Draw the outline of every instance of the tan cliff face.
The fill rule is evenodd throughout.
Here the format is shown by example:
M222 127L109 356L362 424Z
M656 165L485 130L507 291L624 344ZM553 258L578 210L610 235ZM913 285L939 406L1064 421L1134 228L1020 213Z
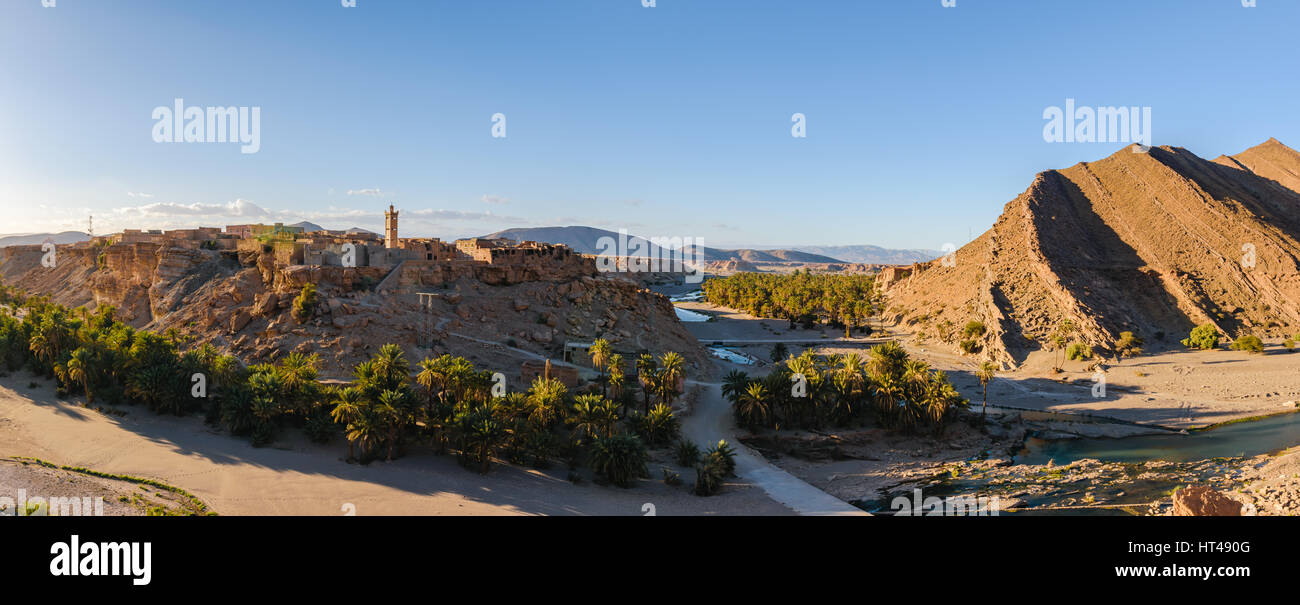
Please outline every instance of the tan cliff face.
M1248 333L1277 337L1300 332L1300 192L1300 154L1272 140L1241 154L1209 162L1182 148L1157 147L1140 154L1128 147L1105 159L1038 175L1027 191L1008 204L993 228L955 253L947 264L938 260L888 289L893 316L930 332L944 320L960 326L971 320L983 321L990 330L984 342L990 357L1012 365L1043 345L1054 328L1068 318L1080 329L1077 339L1107 351L1122 331L1134 331L1156 349L1174 347L1195 324L1213 322L1228 338Z
M346 378L352 367L389 341L401 345L413 359L446 353L468 354L514 378L524 355L507 347L559 360L565 342L587 342L604 337L631 363L632 353L677 351L699 369L709 364L697 341L679 324L669 300L626 278L598 276L591 258L567 259L550 272L545 263L527 261L504 266L469 261L406 261L395 268L283 265L270 253L205 250L143 242L97 247L88 244L60 247L57 267L42 267L40 247L10 247L0 258L0 275L10 284L70 306L109 304L119 308L119 317L137 327L160 331L173 328L193 338L193 344L211 343L252 363L273 359L295 351L322 354L324 375ZM301 325L291 316L293 301L306 283L316 283L319 291L316 317ZM417 292L434 293L433 303L422 306Z

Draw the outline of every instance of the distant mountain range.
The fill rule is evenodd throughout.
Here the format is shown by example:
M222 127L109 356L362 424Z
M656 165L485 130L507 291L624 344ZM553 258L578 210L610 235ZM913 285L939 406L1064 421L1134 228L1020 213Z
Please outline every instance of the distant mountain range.
M851 245L849 246L795 246L790 248L794 250L838 258L848 262L870 264L893 264L898 265L929 261L944 255L941 251L918 249L889 249L871 245Z
M293 227L301 227L305 232L322 231L326 230L325 228L317 224L307 221L302 221L288 226ZM361 233L374 234L375 232L359 227L353 227L346 230L345 233Z
M725 249L702 247L703 261L708 262L743 261L754 263L873 263L904 264L936 258L942 254L918 250L892 250L871 246L844 246L840 247L794 247L786 249L759 249L753 248ZM603 251L598 244L601 237L612 237L617 241L619 233L607 230L583 226L523 228L510 229L484 236L486 238L500 238L522 241L526 240L566 245L580 253L597 255ZM645 238L628 234L628 248L635 246L639 240L651 256L658 250Z
M5 234L0 234L0 248L18 245L36 245L44 243L48 239L58 245L71 244L86 241L90 239L86 233L77 231L67 231L58 233ZM301 227L307 232L325 230L320 225L307 221L303 221L289 226ZM349 233L363 233L374 234L374 232L360 227L353 227L345 231Z
M44 243L48 239L52 242L59 245L76 243L89 240L89 236L85 232L73 231L66 231L58 233L18 234L0 234L0 248L18 245L36 245Z
M317 224L311 222L305 221L301 221L287 226L292 227L301 227L305 232L320 231L324 230L324 228Z

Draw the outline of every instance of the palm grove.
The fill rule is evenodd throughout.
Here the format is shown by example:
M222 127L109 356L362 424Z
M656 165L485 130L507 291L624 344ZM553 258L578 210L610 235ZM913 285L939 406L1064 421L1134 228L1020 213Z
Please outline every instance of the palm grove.
M932 370L926 362L911 358L898 343L892 341L872 348L865 358L856 353L820 357L807 349L799 357L791 356L762 378L753 378L743 372L733 370L724 377L722 391L731 403L737 424L752 429L849 427L873 420L883 427L911 432L929 431L939 435L957 411L969 405L941 370Z
M0 286L0 363L8 372L24 368L56 380L60 395L83 394L88 405L142 405L157 414L204 414L207 421L264 446L284 430L297 427L315 442L325 443L340 435L347 441L349 458L365 462L402 456L414 444L432 445L439 454L454 453L465 467L486 473L494 457L543 468L560 461L575 469L586 463L604 480L625 487L648 474L649 448L677 446L677 459L685 466L696 466L698 492L709 494L734 467L734 452L723 442L704 452L693 444L678 442L680 423L671 410L684 379L684 358L674 351L657 356L646 354L629 363L599 340L591 357L602 378L584 392L573 392L548 374L537 378L524 393L494 392L494 373L479 369L463 357L447 355L411 363L398 345L386 344L370 359L356 365L349 383L330 386L318 380L319 356L293 352L273 363L247 365L207 344L186 349L186 338L172 329L161 335L118 322L113 306L69 309L10 287ZM305 304L294 312L308 316L310 305ZM664 470L664 479L674 483L675 473Z
M871 276L814 274L806 271L797 271L790 274L739 273L725 278L708 280L703 286L703 291L711 303L742 310L757 317L787 319L793 328L798 323L809 329L815 322L824 321L832 326L844 328L846 337L851 336L851 329L865 326L866 322L883 307Z

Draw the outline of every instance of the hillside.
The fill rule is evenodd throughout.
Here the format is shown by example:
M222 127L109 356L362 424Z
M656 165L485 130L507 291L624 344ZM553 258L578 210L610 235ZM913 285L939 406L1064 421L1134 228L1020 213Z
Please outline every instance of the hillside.
M77 231L67 231L58 233L17 234L7 235L0 235L0 248L19 245L39 245L48 240L59 245L76 243L89 240L89 236L85 233Z
M326 377L343 377L384 343L398 343L412 360L449 353L466 356L485 366L500 369L520 388L519 362L532 357L561 358L565 343L606 339L627 359L644 352L678 351L695 371L708 367L708 357L678 320L670 300L620 276L554 274L505 279L497 266L459 264L422 272L419 266L405 266L399 274L384 267L315 267L278 265L271 253L217 251L145 244L118 244L102 251L85 244L60 248L56 267L43 267L39 246L15 247L0 252L0 282L69 306L113 305L118 319L137 327L161 332L173 328L193 339L192 346L209 343L250 363L272 360L294 352L320 352ZM308 281L317 285L319 303L313 320L299 325L291 315L293 301ZM372 286L395 274L392 292ZM433 303L422 304L415 291L432 294Z
M944 321L959 326L971 320L981 320L990 328L983 344L991 357L1012 365L1043 345L1051 331L1067 318L1080 328L1078 338L1105 353L1123 331L1133 331L1146 340L1148 349L1173 349L1194 325L1211 322L1228 338L1248 333L1275 338L1300 331L1300 155L1273 139L1245 152L1210 162L1178 147L1157 147L1144 154L1126 148L1105 159L1041 173L1026 191L1007 204L993 228L956 252L949 267L939 260L922 266L920 272L891 285L889 310L893 317L935 336ZM1253 246L1253 266L1247 255Z

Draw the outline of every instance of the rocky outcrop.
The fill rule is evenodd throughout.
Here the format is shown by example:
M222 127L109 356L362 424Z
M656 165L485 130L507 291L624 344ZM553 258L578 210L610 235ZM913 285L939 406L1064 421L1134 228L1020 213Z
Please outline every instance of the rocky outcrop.
M382 344L393 343L405 348L411 357L478 350L482 361L515 377L520 348L537 356L560 358L566 341L588 342L605 337L630 363L635 354L677 351L687 357L688 367L704 367L709 362L696 342L677 321L670 301L631 280L585 273L587 261L564 264L573 274L540 275L541 262L510 267L460 261L408 261L392 272L382 267L287 266L276 264L273 254L255 250L221 251L174 247L143 242L107 246L100 254L86 246L64 252L58 269L41 269L39 249L10 251L0 270L9 281L34 293L57 294L56 301L72 305L103 303L119 307L119 316L137 327L160 331L172 328L193 337L193 345L209 343L251 362L267 361L292 351L321 352L326 375L343 376ZM317 283L319 303L315 317L300 325L288 317L293 300L307 283ZM381 292L377 285L387 280L397 286Z
M1207 486L1199 485L1175 491L1172 497L1174 516L1242 516L1243 504Z

